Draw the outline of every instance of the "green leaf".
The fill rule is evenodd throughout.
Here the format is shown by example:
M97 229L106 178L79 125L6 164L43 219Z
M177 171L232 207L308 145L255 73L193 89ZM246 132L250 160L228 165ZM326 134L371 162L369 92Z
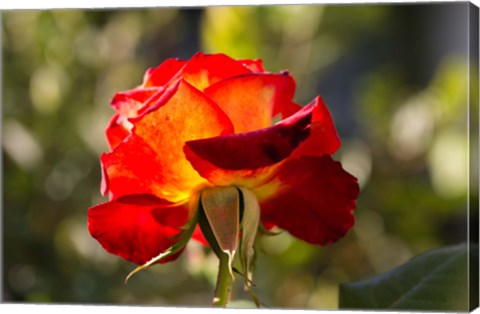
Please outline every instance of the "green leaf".
M140 271L165 258L174 254L178 252L183 248L184 248L192 236L196 226L198 219L198 214L194 214L196 215L187 223L188 224L180 229L184 230L178 235L179 241L163 252L146 263L140 266L139 266L129 273L125 279L126 284L131 277L131 276Z
M239 191L233 186L228 186L226 187L214 187L203 190L201 194L201 201L202 207L211 229L220 248L229 258L228 262L230 274L233 277L232 267L235 253L238 245L239 222L240 202Z
M428 252L413 258L401 266L378 276L364 281L340 284L339 307L345 309L386 309L419 310L464 311L468 311L469 306L468 275L468 267L469 254L467 244L447 247ZM478 264L478 253L469 261Z

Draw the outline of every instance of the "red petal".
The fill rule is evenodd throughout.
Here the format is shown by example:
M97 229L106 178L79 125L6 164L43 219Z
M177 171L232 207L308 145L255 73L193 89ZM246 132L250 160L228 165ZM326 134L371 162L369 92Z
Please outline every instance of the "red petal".
M223 80L205 89L204 93L218 104L231 119L236 133L241 133L265 128L270 126L274 112L282 112L291 102L295 88L295 83L293 79L290 75L276 74L249 74L235 77Z
M185 150L187 158L191 161L196 170L208 179L208 174L204 173L202 167L202 160L206 160L211 164L216 167L228 170L235 170L254 169L271 165L285 159L310 133L309 126L315 105L313 104L305 107L294 115L282 121L271 127L252 132L237 134L233 134L192 141L187 142Z
M146 101L164 88L148 88L144 89L140 88L136 88L128 91L120 92L116 93L111 101L111 105L120 113L127 117L133 117L137 115L138 110L144 106Z
M310 104L316 104L315 110L313 112L311 128L311 134L307 140L303 141L292 155L293 157L308 156L320 156L324 154L332 155L337 151L341 144L339 137L328 109L320 96L316 98Z
M261 72L261 73L265 72L265 70L263 66L262 60L258 59L256 60L242 59L237 60L243 64L243 65L247 67L253 72Z
M142 138L135 136L131 136L128 140L123 142L114 149L113 152L101 155L101 161L104 175L102 181L105 182L102 192L105 196L106 192L111 192L113 198L131 194L152 194L162 196L162 189L161 180L157 180L158 175L162 173L162 169L156 158L156 153Z
M106 129L106 133L107 141L111 150L112 150L120 144L130 133L129 129L124 128L120 122L123 118L118 114L115 114L110 121Z
M167 202L150 195L133 195L124 197L90 208L88 212L88 228L91 235L109 252L140 265L145 263L170 247L178 240L174 237L181 231L180 229L187 221L188 209L182 206L173 206ZM162 261L162 263L176 259L179 253Z
M291 80L287 85L283 86L283 90L281 96L283 98L282 101L276 101L274 108L273 107L272 117L276 117L279 113L282 117L284 119L292 115L298 111L302 107L290 101L286 101L292 99L295 92L296 85L294 79L287 70L281 72L281 75L287 77Z
M359 188L356 178L343 170L340 163L332 160L330 156L325 155L321 157L302 157L298 159L290 159L281 165L276 175L271 181L256 192L261 204L262 214L262 221L266 223L272 223L288 231L293 235L310 243L325 245L335 241L344 236L354 223L353 211L356 205L356 200L359 192Z
M207 247L209 246L208 242L204 236L201 230L199 225L197 225L192 235L192 239L196 240L197 241L203 245Z
M183 148L186 141L212 137L232 132L232 126L227 116L212 102L201 93L186 82L180 81L141 117L130 119L134 126L131 136L123 142L111 153L101 156L108 179L108 187L114 198L129 194L152 194L172 202L178 202L189 198L192 191L196 186L207 182L192 167L184 155Z
M275 116L278 114L281 114L282 118L284 119L294 114L298 111L302 109L302 106L299 105L293 102L288 102L290 103L285 102L283 104L282 102L282 107L277 107L276 113L272 115Z
M176 75L184 79L196 88L202 91L209 86L217 82L234 76L251 73L251 71L241 63L223 54L208 54L198 53L190 59L181 72Z
M144 88L148 87L157 86L163 86L169 82L174 77L176 73L182 69L186 63L186 61L172 58L164 61L162 64L155 68L151 68L145 73L143 83Z
M104 166L103 162L100 162L101 168L101 182L100 191L102 195L106 195L108 193L109 189L108 174L107 176L106 170Z

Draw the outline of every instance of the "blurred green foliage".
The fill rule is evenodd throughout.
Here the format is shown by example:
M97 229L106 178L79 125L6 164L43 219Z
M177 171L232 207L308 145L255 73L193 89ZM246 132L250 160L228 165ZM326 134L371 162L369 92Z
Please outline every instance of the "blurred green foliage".
M360 180L361 192L356 213L356 225L345 238L328 247L314 247L283 233L274 237L264 237L258 241L257 266L254 273L255 292L266 307L330 309L338 306L338 283L373 276L399 265L412 256L432 248L466 240L468 158L466 42L457 39L467 34L465 25L448 26L454 18L466 13L466 3L420 5L340 5L211 7L194 9L165 8L106 10L2 11L3 64L2 127L3 179L3 300L11 302L92 303L185 306L210 306L218 260L207 250L193 242L178 261L142 271L125 285L122 280L135 266L107 253L89 236L86 226L86 214L89 207L104 201L99 192L100 178L99 155L108 150L103 131L113 112L108 104L114 92L140 85L144 71L170 57L189 58L197 51L223 52L237 58L261 58L269 71L290 70L297 82L296 101L304 105L318 95L323 96L332 113L343 144L335 158ZM242 280L237 279L231 306L252 306L248 294L242 290ZM441 32L443 26L451 31L443 35L446 45L435 46L429 41Z

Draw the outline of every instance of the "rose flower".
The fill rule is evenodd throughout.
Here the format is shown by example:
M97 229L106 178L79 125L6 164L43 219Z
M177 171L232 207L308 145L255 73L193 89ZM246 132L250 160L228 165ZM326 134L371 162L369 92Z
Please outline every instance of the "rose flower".
M110 103L116 111L105 132L111 151L101 156L102 176L101 192L109 197L109 201L90 208L88 212L88 228L91 235L109 252L139 265L145 264L177 244L186 224L194 218L199 208L216 207L217 196L232 192L239 207L258 203L259 222L254 226L268 230L276 226L311 244L326 245L344 236L354 223L353 213L359 191L357 180L331 158L341 144L328 109L320 97L303 107L293 102L295 81L287 71L272 73L265 71L260 60L235 60L225 55L198 53L189 60L168 59L159 66L146 72L141 85L133 89L117 93ZM187 242L182 242L173 254L168 254L154 262L165 262L177 258ZM217 227L211 226L218 241L218 226L224 218L206 211L209 221L216 220ZM205 231L197 228L189 233L193 238L205 242ZM198 200L213 191L214 196L209 196L200 204ZM247 233L245 224L238 234Z

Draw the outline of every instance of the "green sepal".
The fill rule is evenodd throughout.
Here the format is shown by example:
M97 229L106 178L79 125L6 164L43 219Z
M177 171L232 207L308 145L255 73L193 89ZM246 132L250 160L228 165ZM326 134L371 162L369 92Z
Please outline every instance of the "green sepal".
M240 204L240 200L239 191L233 186L217 187L204 189L201 193L200 198L203 210L215 239L221 251L228 255L228 268L233 279L233 272L232 268L235 254L237 249L238 243Z
M257 308L260 308L260 300L259 302L258 298L251 288L251 287L247 289L248 294L249 293Z
M236 274L241 276L241 277L245 279L243 280L248 280L244 273L240 271L240 270L235 267L232 268L232 269L235 274L236 272ZM253 287L255 287L255 285L253 281L249 281L249 284Z
M131 276L139 271L144 269L161 260L174 254L175 254L185 247L188 242L192 236L198 221L198 211L193 217L186 225L179 229L183 230L176 236L174 236L179 238L178 242L177 242L169 248L143 265L139 266L129 273L125 279L125 283L127 283Z
M255 255L254 244L260 223L260 207L257 199L254 193L243 187L238 187L241 193L243 202L243 212L241 225L242 227L242 235L240 241L240 261L244 274L244 286L251 296L257 307L261 307L258 300L252 289L252 275L251 268L253 264Z
M198 216L198 223L200 227L202 233L210 247L218 258L220 258L221 254L223 254L222 250L220 248L210 227L209 223L205 214L202 206L200 202L200 204Z
M246 278L245 283L246 287L250 287L251 275L250 267L255 253L253 247L259 224L260 220L260 208L255 195L249 190L243 187L238 187L243 197L243 215L241 224L242 228L242 234L240 242L240 261Z

